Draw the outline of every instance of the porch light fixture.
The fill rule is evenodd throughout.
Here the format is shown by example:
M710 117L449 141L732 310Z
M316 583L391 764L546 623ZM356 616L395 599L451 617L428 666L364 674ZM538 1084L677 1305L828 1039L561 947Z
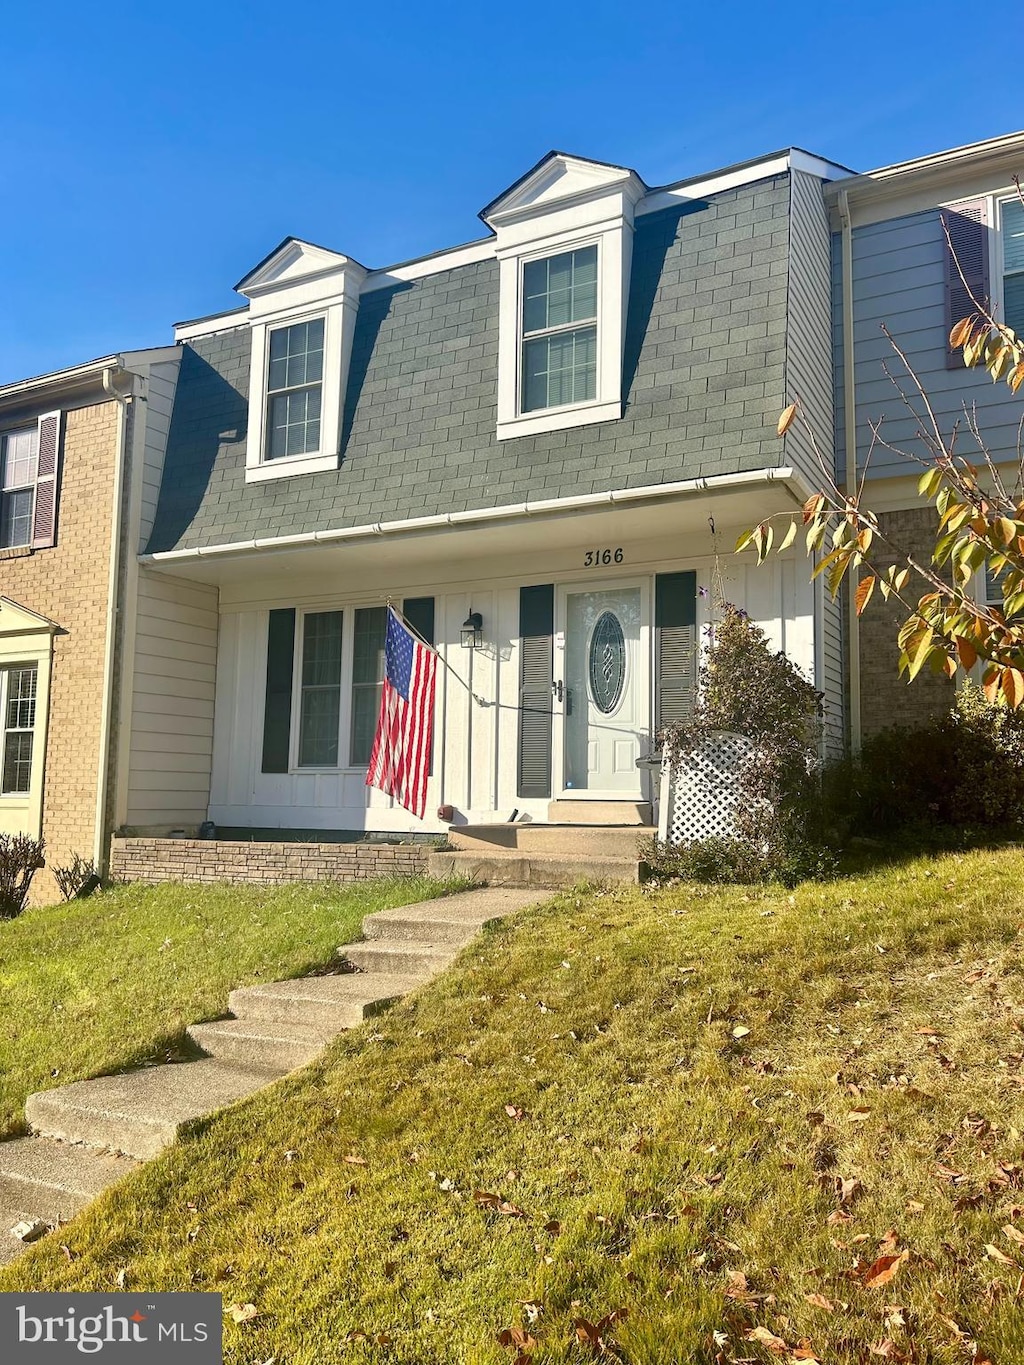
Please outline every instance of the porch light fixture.
M482 645L482 616L480 612L471 611L461 628L461 643L463 648L474 649Z

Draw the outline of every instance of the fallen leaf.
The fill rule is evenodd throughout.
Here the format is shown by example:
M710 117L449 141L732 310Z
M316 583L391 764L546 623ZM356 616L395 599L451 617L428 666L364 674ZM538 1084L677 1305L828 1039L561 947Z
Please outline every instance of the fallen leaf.
M1024 1232L1015 1227L1011 1224L1007 1224L1001 1229L1007 1238L1019 1245L1024 1246Z
M840 1202L844 1204L851 1203L855 1198L864 1193L864 1186L858 1177L840 1178L839 1187Z
M786 1342L763 1326L758 1326L747 1331L744 1335L744 1340L760 1343L773 1352L788 1352L789 1348Z
M519 1107L513 1104L505 1104L504 1111L509 1118L515 1121L521 1121L524 1117L524 1111Z
M749 1035L751 1031L749 1027L742 1025L738 1025L732 1029L732 1037L738 1040Z
M909 1253L905 1251L897 1254L881 1256L862 1273L865 1286L869 1288L879 1288L891 1282L895 1277L903 1264L909 1258Z
M867 1107L860 1106L851 1110L848 1116L850 1122L864 1121L869 1117L872 1111Z
M813 1306L818 1307L828 1312L835 1312L835 1305L823 1295L816 1293L804 1295L806 1302Z
M1018 1264L992 1244L985 1244L986 1257L1001 1264L1015 1266Z
M343 1157L343 1161L348 1164L364 1167L368 1164L365 1159L355 1154L349 1154Z
M525 1217L524 1211L513 1203L505 1200L499 1195L492 1192L478 1190L473 1193L474 1201L480 1208L513 1217Z
M553 1235L558 1235L561 1231L561 1223L557 1220L551 1220L544 1224L543 1230Z
M258 1316L258 1311L253 1303L233 1303L226 1310L236 1324L240 1324L250 1321Z

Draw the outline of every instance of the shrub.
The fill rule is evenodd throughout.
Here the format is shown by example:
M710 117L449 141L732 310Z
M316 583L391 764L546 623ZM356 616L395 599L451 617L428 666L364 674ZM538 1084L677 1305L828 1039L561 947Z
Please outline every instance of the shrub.
M86 885L97 877L95 862L75 852L69 865L52 865L51 870L64 900L69 901L79 893Z
M666 727L660 738L669 759L678 761L711 731L724 730L743 734L753 742L753 753L739 775L740 798L734 837L700 840L672 849L655 842L647 852L655 875L698 880L744 882L779 880L790 884L808 877L833 875L836 859L822 840L817 781L822 696L784 653L772 651L764 632L737 607L723 603L721 623L711 629L693 721Z
M892 728L867 739L859 756L832 766L824 777L823 814L841 837L853 835L885 840L909 831L1020 833L1024 828L1024 710L1011 711L1003 702L989 702L980 688L968 683L959 695L951 712L919 728Z
M0 834L0 919L14 919L24 909L32 879L36 870L43 866L44 842L25 835Z

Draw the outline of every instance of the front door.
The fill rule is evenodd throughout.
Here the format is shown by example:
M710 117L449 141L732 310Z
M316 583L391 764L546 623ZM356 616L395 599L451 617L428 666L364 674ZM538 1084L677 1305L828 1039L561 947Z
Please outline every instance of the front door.
M556 637L555 670L555 773L561 768L561 789L566 797L640 799L642 782L635 762L650 735L646 585L635 583L599 585L560 589L560 628Z

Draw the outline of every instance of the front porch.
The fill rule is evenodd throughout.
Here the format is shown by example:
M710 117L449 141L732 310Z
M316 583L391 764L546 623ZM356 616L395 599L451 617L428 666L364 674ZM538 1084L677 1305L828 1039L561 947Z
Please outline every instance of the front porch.
M829 685L829 642L816 592L793 553L759 569L729 553L737 532L768 512L796 505L787 471L763 471L728 484L595 495L583 506L480 513L462 523L326 537L310 543L258 545L145 557L139 591L153 603L154 628L139 627L128 783L118 828L151 841L194 832L207 820L218 830L258 832L270 867L291 875L361 875L367 844L337 845L339 837L445 838L483 826L516 829L516 849L538 854L542 826L653 826L658 775L643 763L660 725L688 714L695 691L701 635L711 619L708 590L719 550L725 589L825 691ZM385 604L391 600L439 653L433 753L423 820L366 785L366 765L379 703ZM190 858L214 874L243 878L255 850L244 840L191 841L179 837L166 847L117 845L114 866L154 875L154 867L182 872ZM465 640L464 625L478 614L477 638ZM291 832L310 831L302 855ZM460 858L478 846L453 848Z

